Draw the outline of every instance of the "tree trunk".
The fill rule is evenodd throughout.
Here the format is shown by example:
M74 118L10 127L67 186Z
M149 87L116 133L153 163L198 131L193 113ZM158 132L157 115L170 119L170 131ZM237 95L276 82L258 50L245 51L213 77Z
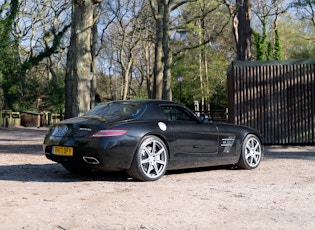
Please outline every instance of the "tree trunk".
M90 96L91 88L91 75L92 77L91 68L92 64L91 45L91 37L93 22L93 0L73 0L72 37L73 51L73 71L72 69L73 77L73 97L72 112L72 116L79 116L88 111L91 107L91 94Z
M72 111L73 95L72 91L73 87L73 76L72 72L73 68L73 61L72 63L73 57L73 53L71 41L70 40L70 45L68 49L67 58L66 70L65 83L65 95L66 99L65 106L65 119L71 118L72 116Z
M202 52L202 61L203 65L202 65L204 69L203 73L204 79L204 84L203 86L205 95L204 96L204 102L203 107L204 111L210 111L210 102L209 104L210 98L210 94L209 79L208 66L208 62L205 43L207 39L206 36L206 28L205 17L201 17L201 34L202 44L203 44L201 48ZM203 0L202 3L202 15L206 15L205 12L207 10L206 6L206 2Z
M201 98L201 110L204 111L205 111L205 99L204 84L203 69L204 71L203 64L204 64L203 60L204 46L200 46L199 49L198 61L199 65L199 80L200 84ZM199 34L198 33L199 40L199 44L202 44L203 42L202 31L201 22L202 21L198 20Z
M95 104L95 98L97 86L96 75L96 62L95 64L96 56L96 48L98 36L98 28L96 23L93 24L92 33L91 54L92 55L91 72L91 82L90 101L90 107L91 109L94 108ZM97 10L96 5L94 5L93 10L93 21L96 21L97 15L98 14Z
M233 22L233 28L237 49L237 60L251 60L252 57L251 52L251 30L250 26L251 16L251 0L237 0L236 3L236 11L234 15Z
M163 4L164 4L163 15L163 23L162 27L163 33L162 39L163 51L163 63L164 67L163 72L163 94L162 99L166 100L170 100L172 99L171 88L171 80L172 82L171 75L171 71L172 59L169 44L169 30L170 12L170 8L169 1L164 1Z
M153 53L152 48L153 44L151 40L148 40L145 44L143 48L145 51L145 56L146 64L145 73L147 84L146 83L148 97L151 99L153 98L153 82L152 78L153 78L152 70L151 65L152 67L151 60L151 53ZM148 29L146 29L147 36L148 38Z
M132 56L129 60L127 67L124 69L123 74L123 92L122 99L125 100L127 99L129 93L130 83L131 82L130 75L132 64L133 57L132 59Z
M156 33L155 50L154 71L154 99L162 99L163 93L163 41L163 15L164 11L163 9L164 5L163 2L165 1L157 1L157 13L155 19L156 17Z

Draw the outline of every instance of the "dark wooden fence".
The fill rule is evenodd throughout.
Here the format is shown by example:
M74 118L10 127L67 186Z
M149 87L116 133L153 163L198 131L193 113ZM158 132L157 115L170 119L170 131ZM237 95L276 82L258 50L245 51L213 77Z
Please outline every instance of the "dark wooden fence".
M256 128L262 133L265 144L315 144L315 59L306 59L304 60L280 61L262 61L246 62L236 61L232 63L229 70L228 79L229 105L228 121L232 123L250 126Z

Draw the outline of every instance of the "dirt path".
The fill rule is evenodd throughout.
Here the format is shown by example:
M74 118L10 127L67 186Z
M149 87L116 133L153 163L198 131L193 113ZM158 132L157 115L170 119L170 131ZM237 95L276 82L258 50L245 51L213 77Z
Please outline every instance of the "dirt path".
M136 182L128 179L124 173L97 173L86 176L75 176L64 170L61 166L46 159L42 152L41 144L46 130L40 129L0 129L0 229L180 229L315 229L315 147L267 147L266 155L259 168L251 171L241 170L232 170L226 167L218 167L199 170L184 170L177 172L170 172L157 182Z

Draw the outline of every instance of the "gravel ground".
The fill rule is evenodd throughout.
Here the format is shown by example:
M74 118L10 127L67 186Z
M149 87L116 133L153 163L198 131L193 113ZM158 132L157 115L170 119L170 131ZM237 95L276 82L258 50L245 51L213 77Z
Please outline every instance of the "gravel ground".
M41 144L47 128L0 128L0 229L176 229L308 229L315 229L315 146L266 146L266 151L264 159L256 170L234 170L227 167L213 167L201 169L173 171L168 173L160 180L153 182L136 182L128 178L125 173L96 173L78 176L69 173L59 165L46 159L43 153Z

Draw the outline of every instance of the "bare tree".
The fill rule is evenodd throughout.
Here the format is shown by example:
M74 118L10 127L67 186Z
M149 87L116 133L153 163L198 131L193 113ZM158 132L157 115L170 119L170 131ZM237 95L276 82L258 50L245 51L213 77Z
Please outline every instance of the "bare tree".
M298 12L299 18L308 20L309 21L315 26L315 1L313 0L296 0L292 2L292 6L296 8L297 12Z
M118 0L115 2L106 2L105 7L104 8L108 17L112 19L108 25L104 20L102 20L104 28L102 31L101 45L102 51L107 57L107 62L110 66L109 69L111 73L109 73L111 83L111 90L112 98L127 99L131 97L131 94L135 94L135 91L131 87L137 82L142 85L145 73L142 68L146 46L142 46L148 41L148 17L147 5L146 1L132 0ZM116 75L112 77L111 70L115 70ZM146 83L150 84L149 81Z
M228 27L230 24L229 12L222 1L214 1L198 0L198 1L185 5L185 6L177 17L178 19L177 25L173 27L177 33L177 41L180 41L179 45L173 46L172 51L175 65L178 60L179 63L186 62L179 59L189 59L190 53L194 51L195 57L191 61L192 63L196 62L199 71L198 72L191 73L183 68L177 71L177 75L185 75L186 82L192 80L195 88L189 91L194 91L193 96L193 100L197 100L201 102L201 109L204 111L210 111L210 101L212 96L215 92L215 88L216 84L212 84L218 79L221 74L213 74L214 70L211 69L212 64L217 62L213 56L212 52L220 53L231 52L232 48L231 43L230 29Z
M150 0L150 4L153 16L155 20L155 49L154 72L154 98L161 99L172 100L171 91L171 75L172 55L169 44L170 36L170 26L171 22L170 18L170 14L184 5L190 2L194 2L197 0L186 0L182 1L172 0Z
M157 99L162 99L163 91L163 59L162 61L163 55L163 18L164 8L166 4L165 0L161 1L157 1L151 0L150 2L152 11L155 19L155 28L156 26L155 35L155 44L154 71L154 78L153 93L153 97ZM168 27L168 25L165 26Z

